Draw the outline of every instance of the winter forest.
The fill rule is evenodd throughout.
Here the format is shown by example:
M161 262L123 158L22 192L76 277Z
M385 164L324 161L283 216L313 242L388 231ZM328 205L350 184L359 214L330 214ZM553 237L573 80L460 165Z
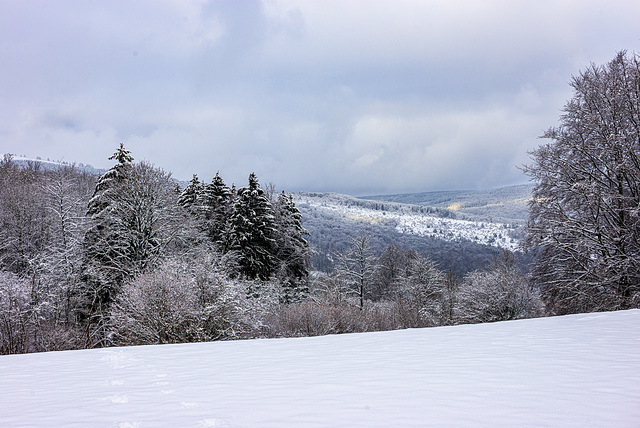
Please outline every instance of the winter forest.
M8 153L0 163L0 354L132 345L195 342L262 337L292 337L474 323L640 307L640 57L620 52L609 64L591 66L572 79L573 98L566 103L559 124L542 135L548 141L533 152L524 172L535 183L522 248L532 260L526 270L507 249L489 264L460 276L439 266L433 255L391 244L378 252L365 232L352 237L349 247L331 255L333 264L322 272L312 262L314 250L293 197L271 185L263 186L252 172L245 187L229 186L218 173L210 181L194 176L184 188L170 174L147 162L138 162L122 143L110 159L114 165L99 177L72 165L44 169L38 162L19 166Z

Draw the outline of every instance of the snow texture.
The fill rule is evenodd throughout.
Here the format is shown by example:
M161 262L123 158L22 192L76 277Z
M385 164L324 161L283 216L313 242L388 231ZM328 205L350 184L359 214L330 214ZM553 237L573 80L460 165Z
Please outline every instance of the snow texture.
M514 427L637 427L640 423L640 309L486 324L306 338L255 340L55 352L0 357L0 427L60 427L69 426L116 427L396 427L435 426Z

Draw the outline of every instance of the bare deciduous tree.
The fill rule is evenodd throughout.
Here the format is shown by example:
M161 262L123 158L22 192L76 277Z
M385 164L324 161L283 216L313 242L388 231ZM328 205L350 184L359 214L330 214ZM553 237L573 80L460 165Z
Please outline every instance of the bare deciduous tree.
M364 305L365 294L367 286L370 282L375 271L375 260L370 243L370 235L366 234L360 234L351 239L351 246L345 251L337 255L338 263L337 271L340 279L353 288L359 301L359 307L362 309Z
M446 291L445 275L433 262L417 254L413 254L407 264L406 270L396 281L396 291L395 301L404 326L412 328L417 327L436 326L442 324L446 314L446 307L445 303Z
M518 268L512 255L506 252L495 260L488 270L472 272L466 276L458 291L456 306L456 319L462 323L476 323L501 321L537 317L542 315L543 307L538 290L530 286L527 280Z
M247 296L247 284L229 278L226 273L225 261L221 256L211 253L199 254L197 263L193 263L193 258L180 258L167 260L159 267L132 280L125 283L112 308L109 319L114 342L119 345L157 344L207 341L245 337L260 328L261 316L260 303Z
M550 312L558 314L575 312L622 309L640 306L640 57L620 52L610 63L600 66L594 64L572 79L573 97L564 108L559 127L549 129L542 137L552 140L532 152L533 164L524 168L525 172L536 182L531 203L526 244L536 258L532 276L541 289Z

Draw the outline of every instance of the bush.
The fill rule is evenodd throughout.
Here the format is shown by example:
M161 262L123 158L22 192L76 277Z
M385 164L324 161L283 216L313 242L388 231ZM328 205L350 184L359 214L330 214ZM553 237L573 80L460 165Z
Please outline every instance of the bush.
M273 337L296 337L387 330L397 329L401 325L398 318L395 302L378 302L364 301L363 308L359 307L359 297L354 294L352 289L345 284L336 276L321 276L313 281L313 294L307 299L300 302L282 305L267 318L269 329L268 334Z
M192 266L193 260L168 260L156 270L141 275L125 284L111 312L110 321L112 328L112 341L119 345L159 344L207 341L238 338L250 336L260 325L261 310L254 299L250 298L247 284L228 278L223 268L224 263L218 256L204 256L198 259L198 265Z
M33 323L31 318L30 301L29 295L30 289L28 282L19 278L15 275L7 272L0 272L0 353L5 354L11 354L24 353L32 351L32 346L30 339L33 333Z
M506 253L497 259L487 271L478 271L468 274L460 287L455 308L456 319L460 323L477 323L510 320L543 316L543 305L538 290L531 287L526 279L515 264L513 257Z

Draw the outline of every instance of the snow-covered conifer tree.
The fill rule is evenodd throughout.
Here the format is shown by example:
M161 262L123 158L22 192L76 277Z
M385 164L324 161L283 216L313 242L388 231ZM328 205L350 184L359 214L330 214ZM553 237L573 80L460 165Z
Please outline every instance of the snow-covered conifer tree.
M276 231L272 206L260 186L257 178L253 172L249 177L248 187L243 187L238 190L232 213L227 224L225 235L225 252L232 252L236 254L241 271L240 273L250 279L258 279L266 280L272 275L275 265L275 260L273 255Z
M296 301L309 290L305 282L310 264L310 251L309 242L304 238L310 234L302 225L300 212L296 206L291 195L286 195L284 191L279 195L275 205L275 219L277 231L276 238L275 255L278 262L278 275L283 284L283 297L285 302Z
M157 264L165 254L171 251L172 246L182 241L189 233L184 211L180 208L173 180L169 174L147 163L131 164L131 156L118 156L124 151L123 146L114 156L119 162L106 175L108 180L101 178L90 207L102 206L102 210L95 210L91 219L92 225L86 236L85 288L84 293L86 303L83 315L91 324L100 323L105 316L110 305L119 292L124 281Z
M189 183L181 193L178 200L179 205L193 212L197 210L197 203L201 198L203 190L203 186L198 177L197 174L193 174L193 176Z
M108 160L115 160L118 162L104 174L100 176L96 184L93 196L88 204L87 215L96 220L99 218L103 210L109 206L109 199L117 185L125 179L134 159L129 152L125 148L122 142L116 152Z
M100 319L104 310L111 302L126 275L126 271L122 268L125 264L126 237L113 213L116 208L116 201L123 190L123 186L133 167L133 158L120 142L120 148L108 159L118 161L115 165L98 178L93 195L88 204L87 214L90 222L90 226L85 236L84 290L85 306L82 313L91 323L91 318Z
M232 195L231 190L217 172L211 183L204 186L203 195L203 204L205 212L205 218L208 236L214 243L219 244L222 242L227 221L231 214L232 208Z

